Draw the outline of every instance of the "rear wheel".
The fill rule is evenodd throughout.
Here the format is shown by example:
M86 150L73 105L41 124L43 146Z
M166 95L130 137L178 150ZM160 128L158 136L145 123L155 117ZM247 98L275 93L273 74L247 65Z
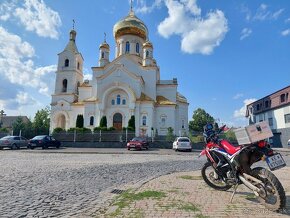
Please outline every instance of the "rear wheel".
M129 150L130 150L130 147L126 148Z
M208 163L205 163L201 171L202 176L207 185L208 185L213 188L217 190L221 190L224 191L229 189L233 186L229 185L222 180L215 171L215 170L210 162L206 162Z
M17 149L17 145L15 143L13 144L12 145L11 149L13 150Z
M284 189L280 182L277 178L273 173L266 169L261 167L257 167L252 170L252 175L257 178L263 182L263 185L257 186L257 187L261 189L258 199L261 203L265 205L266 208L273 211L277 211L286 207L286 198Z

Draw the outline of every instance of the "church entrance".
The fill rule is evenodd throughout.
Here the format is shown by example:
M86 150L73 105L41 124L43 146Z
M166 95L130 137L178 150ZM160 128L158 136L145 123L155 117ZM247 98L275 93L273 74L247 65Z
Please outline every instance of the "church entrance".
M117 130L122 130L122 115L120 113L116 113L115 115L114 113L113 120L113 127Z

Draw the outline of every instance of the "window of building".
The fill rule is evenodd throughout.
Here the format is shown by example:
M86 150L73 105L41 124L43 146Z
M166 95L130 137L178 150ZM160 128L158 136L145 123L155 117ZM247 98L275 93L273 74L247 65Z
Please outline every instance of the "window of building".
M145 126L146 126L147 118L148 117L144 116L142 118L142 125Z
M77 69L80 69L80 63L78 61L77 65Z
M119 95L117 95L117 105L120 105L121 103L121 96Z
M136 43L136 53L139 53L140 51L139 43Z
M130 44L127 40L126 45L126 53L129 53L130 51Z
M269 106L269 101L267 99L265 102L265 108L268 108Z
M90 125L93 126L94 124L94 117L92 115L90 118Z
M149 56L149 51L147 49L146 54L146 58L150 57Z
M285 119L285 123L290 123L290 114L286 114L284 115Z
M69 65L69 59L66 59L65 62L65 67L68 67Z
M166 122L166 118L164 117L162 117L161 120L161 124L164 128Z
M116 100L112 99L111 104L114 105L115 105L115 101Z
M126 99L123 99L122 102L123 105L126 105Z
M285 102L285 94L281 94L283 95L280 95L280 101L281 103Z
M257 104L256 106L256 110L259 111L260 109L260 104Z
M185 127L185 122L186 121L182 120L182 129L186 128Z
M286 93L286 102L288 102L288 93Z
M62 85L63 85L62 88L62 92L67 92L67 79L64 79Z
M273 118L268 118L269 126L273 126Z
M104 52L101 53L101 58L104 58Z

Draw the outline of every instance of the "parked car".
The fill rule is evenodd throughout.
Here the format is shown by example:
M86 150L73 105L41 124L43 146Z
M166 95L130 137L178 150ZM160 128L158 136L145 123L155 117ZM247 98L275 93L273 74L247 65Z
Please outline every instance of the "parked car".
M45 135L38 135L40 136L35 136L35 137L29 140L29 145L27 146L31 149L33 149L37 147L42 147L42 149L47 149L45 148L52 147L59 148L61 146L61 142L57 140L51 136Z
M192 147L190 139L187 137L178 137L174 140L173 145L173 149L176 151L185 150L189 151L192 151Z
M147 138L136 137L134 138L127 143L127 148L129 151L132 147L133 148L140 150L144 149L148 150L149 148L149 144L147 140L145 139Z
M28 140L25 138L21 136L5 136L0 139L0 149L2 149L6 147L11 148L12 150L16 149L20 149L22 147L28 148Z

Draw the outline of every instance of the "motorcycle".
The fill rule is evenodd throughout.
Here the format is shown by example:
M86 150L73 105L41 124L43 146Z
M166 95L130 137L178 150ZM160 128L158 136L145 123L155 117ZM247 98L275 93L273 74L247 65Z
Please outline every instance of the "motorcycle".
M219 135L226 130L226 124L220 128L214 129L213 124L207 124L204 128L205 147L200 154L200 156L204 155L207 157L207 161L202 168L201 172L203 180L211 187L217 190L222 190L224 191L234 187L234 189L230 201L231 203L237 188L241 184L243 184L251 190L257 197L260 202L264 204L266 208L272 211L278 211L286 207L286 198L284 189L277 177L271 172L272 171L287 166L280 153L276 153L271 149L269 144L264 140L247 145L243 145L235 147L231 143L224 139L220 139ZM270 171L263 167L258 167L252 168L253 164L262 160L262 161L266 161L270 169Z

